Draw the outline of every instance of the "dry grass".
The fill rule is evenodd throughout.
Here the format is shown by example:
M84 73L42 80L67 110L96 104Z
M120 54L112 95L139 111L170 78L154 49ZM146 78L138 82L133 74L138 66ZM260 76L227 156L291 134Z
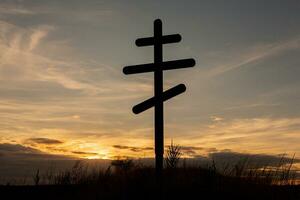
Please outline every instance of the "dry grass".
M186 199L190 198L194 195L199 195L203 197L218 198L245 199L300 199L300 187L296 185L297 177L296 178L297 171L293 170L293 165L294 159L287 159L283 156L277 166L254 167L250 162L251 158L242 158L236 163L224 164L218 167L213 159L208 166L189 166L184 162L179 167L179 163L181 152L178 146L172 144L169 148L165 162L167 167L164 169L163 192L159 193L162 199ZM4 189L0 187L5 193L28 196L34 195L38 196L40 195L49 196L49 199L57 198L52 195L65 195L64 199L87 199L96 199L100 196L104 199L150 199L157 198L155 176L155 172L154 168L150 166L146 166L142 163L129 159L119 159L111 162L111 166L105 169L95 166L91 167L82 161L77 161L72 168L62 171L56 172L54 168L50 168L42 174L39 170L32 176L35 186L22 186L22 189L11 186ZM10 192L16 190L19 192Z
M250 158L243 158L235 164L225 164L221 167L217 167L215 162L213 159L210 165L204 166L188 166L185 164L178 166L181 153L179 147L172 144L169 148L165 161L166 167L164 171L165 176L173 176L168 178L173 180L183 175L196 173L198 175L202 173L203 177L196 177L201 180L208 176L219 181L228 180L241 181L254 184L267 185L296 185L298 179L297 174L299 172L293 169L293 158L288 164L283 156L276 167L265 166L261 168L253 167L253 165L249 165ZM104 181L112 181L119 179L124 179L126 175L134 176L137 174L151 171L152 174L154 170L152 167L146 166L140 163L136 163L131 159L120 159L112 161L111 165L106 169L99 167L91 167L82 161L77 161L71 169L67 169L63 171L55 172L53 168L50 168L42 174L37 170L33 177L33 181L35 185L70 185L93 184L98 184ZM189 179L194 182L193 177L188 178Z

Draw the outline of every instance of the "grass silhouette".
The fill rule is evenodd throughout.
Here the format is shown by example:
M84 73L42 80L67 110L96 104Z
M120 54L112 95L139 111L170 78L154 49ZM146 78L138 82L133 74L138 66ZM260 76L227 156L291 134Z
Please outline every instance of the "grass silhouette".
M18 198L35 199L143 199L175 199L268 199L300 200L300 186L296 184L296 171L292 170L293 159L287 164L283 164L285 159L283 156L277 167L270 167L256 168L249 164L249 158L244 158L234 164L228 164L218 167L214 161L208 166L187 165L184 161L179 167L180 147L172 144L169 146L165 161L166 167L163 172L164 176L163 183L163 189L160 194L156 194L155 169L140 162L136 162L130 159L120 159L112 161L111 165L106 169L91 167L81 161L77 161L72 168L59 172L49 169L43 175L39 170L34 174L33 179L35 185L26 185L20 186L14 185L0 186L0 192L2 197L6 197L12 199Z

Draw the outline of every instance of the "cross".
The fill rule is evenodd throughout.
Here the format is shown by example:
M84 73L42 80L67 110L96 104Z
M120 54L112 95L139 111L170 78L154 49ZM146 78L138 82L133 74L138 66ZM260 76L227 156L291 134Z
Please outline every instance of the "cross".
M158 178L162 177L163 164L164 144L164 101L172 98L175 96L185 92L186 88L184 84L180 84L170 89L163 91L163 70L171 70L175 69L192 67L196 64L194 59L185 59L170 61L163 61L163 44L176 43L181 41L181 37L179 34L165 35L162 34L162 22L159 18L154 21L154 37L141 38L137 39L135 43L138 47L149 46L154 46L154 61L153 63L137 65L127 66L123 68L123 73L127 75L132 74L151 72L154 72L154 97L148 99L141 103L134 106L132 110L136 115L152 107L154 107L155 114L154 118L155 132L155 160L156 174Z

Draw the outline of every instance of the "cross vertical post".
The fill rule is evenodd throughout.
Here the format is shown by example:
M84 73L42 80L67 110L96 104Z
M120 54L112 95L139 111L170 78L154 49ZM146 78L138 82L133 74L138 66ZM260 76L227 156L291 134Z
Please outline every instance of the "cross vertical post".
M156 158L155 156L156 174L159 179L160 178L162 177L163 162L164 144L164 121L163 117L164 113L164 107L162 98L163 90L163 71L161 67L163 61L163 57L162 34L162 24L161 20L155 20L154 23L154 63L157 67L157 68L154 72L154 95L156 99L156 105L154 106L155 110L155 115L154 119L155 123L155 152Z

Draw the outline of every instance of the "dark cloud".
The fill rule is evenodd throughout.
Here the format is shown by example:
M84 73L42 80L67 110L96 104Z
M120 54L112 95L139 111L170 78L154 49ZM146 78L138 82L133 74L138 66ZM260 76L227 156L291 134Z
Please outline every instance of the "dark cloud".
M148 151L153 150L153 147L137 147L122 145L113 145L114 148L119 149L124 149L129 150L135 152Z
M27 141L39 144L46 144L50 145L55 144L62 144L63 142L59 140L47 138L29 138Z
M200 152L197 151L205 150L203 151L209 152L213 152L217 151L216 148L207 148L192 146L180 146L180 149L183 154L190 155L196 155ZM119 145L113 145L113 147L117 149L128 150L135 152L148 151L150 151L154 149L153 147L137 147L133 146ZM165 150L167 150L168 146L167 146Z
M180 146L181 150L187 150L185 151L196 150L201 150L205 149L201 147L189 146Z
M63 153L70 152L67 150L62 148L58 148L53 146L48 146L45 148L51 151L61 152Z
M113 145L114 148L121 149L128 149L129 147L128 146L118 145Z
M198 154L197 153L197 151L202 150L204 149L202 147L188 146L180 146L180 149L183 154L190 155L190 156Z
M218 150L215 148L207 148L195 146L180 146L180 149L183 154L191 156L195 156L198 157L199 151L210 153L215 152Z
M17 184L22 182L25 178L27 180L27 184L33 184L31 177L39 168L41 174L46 173L50 169L59 172L68 169L72 168L77 160L84 160L77 158L66 156L52 154L48 154L33 148L23 146L19 144L8 144L0 144L0 184L5 184L8 182L13 181ZM110 163L110 160L104 160L98 159L93 161L85 160L86 163L95 166L100 166L106 169ZM72 153L82 154L95 155L95 153L85 152L74 152Z
M81 155L87 155L85 156L94 155L98 155L98 153L90 152L74 151L73 151L70 153Z
M209 154L209 158L215 161L216 163L220 165L227 164L236 164L240 162L246 162L247 166L251 167L258 168L266 166L271 166L275 167L280 166L291 163L291 162L296 163L300 163L300 159L296 159L283 154L279 155L258 154L252 154L233 152L227 150L225 151L211 153Z
M39 169L41 170L45 170L53 164L58 169L62 169L67 167L71 167L74 162L77 158L74 158L66 156L51 154L46 153L34 148L28 147L18 144L1 143L0 146L0 185L2 181L15 179L13 180L23 179L26 177L31 177L35 170Z
M210 153L219 151L215 148L206 148L205 151Z
M27 147L19 144L2 143L1 145L0 143L0 155L1 161L14 160L33 160L38 159L49 160L74 159L74 158L67 156L53 154L49 154L41 151L37 149L31 147Z
M2 143L1 145L0 143L0 153L4 154L11 153L16 153L29 154L27 153L37 154L42 153L42 152L36 149L30 147L26 147L19 144Z

